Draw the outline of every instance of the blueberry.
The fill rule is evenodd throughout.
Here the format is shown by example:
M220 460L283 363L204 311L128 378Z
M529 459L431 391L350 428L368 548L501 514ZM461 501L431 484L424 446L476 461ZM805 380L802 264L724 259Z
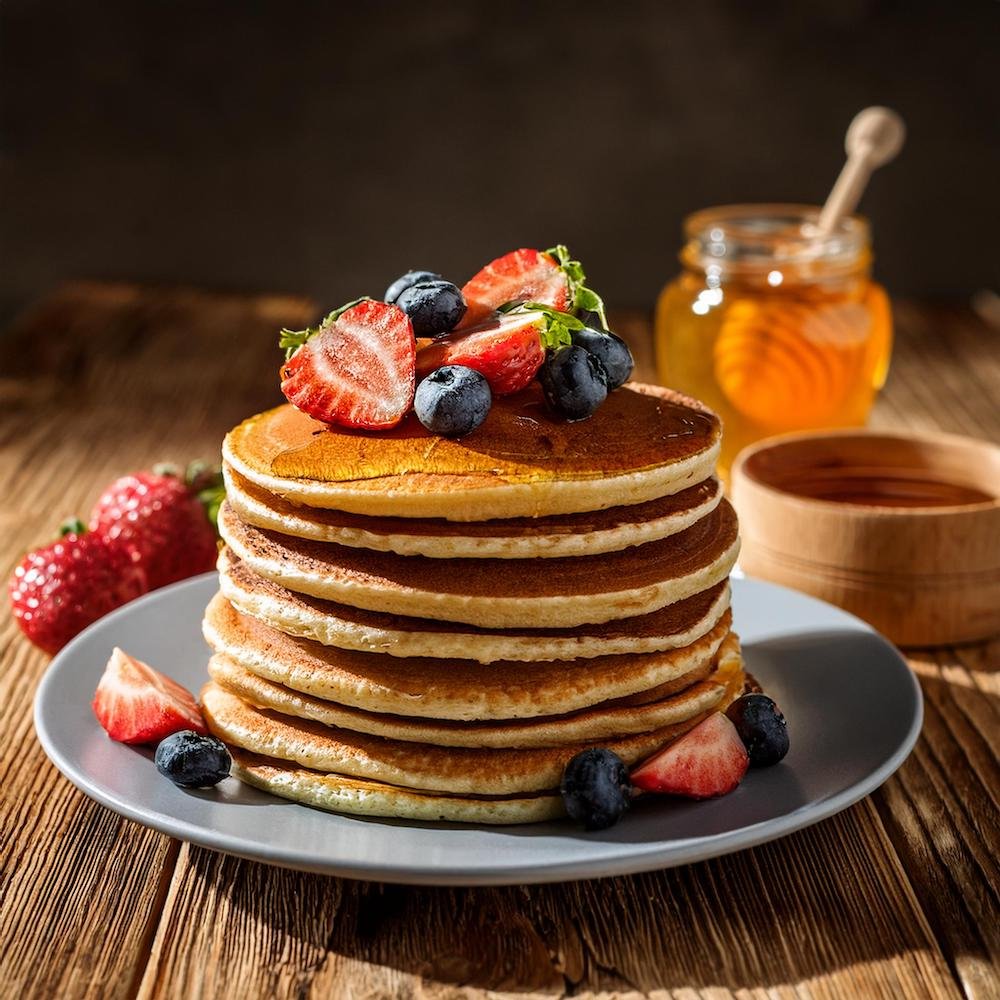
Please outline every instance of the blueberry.
M411 270L395 280L386 290L383 301L387 303L395 303L402 292L419 282L439 280L442 276L437 273L424 270Z
M605 829L615 824L629 808L632 788L626 765L613 751L601 748L589 748L575 755L566 765L560 787L560 791L567 813L589 830Z
M580 346L573 345L560 348L548 355L539 373L539 379L547 402L553 411L569 420L580 420L591 416L605 400L608 392L608 375L600 359Z
M727 710L727 715L733 723L748 753L751 766L769 766L782 760L788 752L789 742L786 720L772 699L761 693L752 693L741 697L732 703Z
M448 332L459 322L467 308L460 289L452 283L444 280L420 281L399 293L396 303L410 318L416 336L421 337L440 335Z
M167 737L158 744L154 759L158 771L179 786L193 788L213 786L229 775L232 761L226 746L217 738L188 730L175 733Z
M617 389L627 381L631 375L634 367L634 361L630 349L622 339L610 332L589 327L572 332L572 343L583 348L601 361L607 373L609 392Z
M437 369L421 381L416 390L414 401L414 410L421 423L431 432L450 437L460 436L471 432L483 423L491 407L492 395L488 382L481 373L465 366L449 365Z

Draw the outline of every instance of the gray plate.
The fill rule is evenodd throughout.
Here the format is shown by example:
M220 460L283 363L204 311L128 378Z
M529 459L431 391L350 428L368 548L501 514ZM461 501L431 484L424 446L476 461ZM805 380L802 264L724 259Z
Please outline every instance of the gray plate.
M790 590L751 580L733 580L735 625L742 638L749 669L779 703L788 720L792 748L782 764L750 772L737 791L721 799L699 802L654 798L642 799L620 824L606 832L584 833L568 821L495 828L363 819L328 813L273 797L229 778L212 790L181 790L155 772L151 753L108 740L89 706L112 646L118 645L197 692L206 679L207 651L200 634L201 612L218 585L213 573L153 593L96 622L56 656L38 688L34 723L43 748L59 770L87 795L124 816L169 835L224 852L277 865L356 878L427 884L501 884L569 880L658 869L713 857L775 839L837 813L878 787L900 766L916 742L922 719L922 699L916 679L895 649L868 626L840 610Z

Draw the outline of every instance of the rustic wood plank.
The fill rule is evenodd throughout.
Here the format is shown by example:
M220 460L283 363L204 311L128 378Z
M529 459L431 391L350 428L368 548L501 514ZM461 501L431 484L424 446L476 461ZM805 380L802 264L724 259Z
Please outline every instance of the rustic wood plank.
M117 474L166 458L180 461L217 454L221 434L238 416L273 399L273 334L280 324L310 320L314 310L305 300L279 297L214 296L141 291L135 287L79 284L64 289L26 314L0 346L0 562L4 579L25 548L50 540L64 515L86 511L104 485ZM0 633L0 859L0 997L132 997L146 961L178 849L177 843L127 822L82 796L51 767L33 735L30 703L48 658L28 645L5 612Z
M415 889L326 879L273 869L182 846L176 863L169 842L113 817L77 794L46 765L30 731L28 702L45 660L17 639L9 622L0 637L0 722L13 737L1 748L0 995L55 996L341 996L480 996L485 989L554 996L612 991L688 997L958 996L954 975L968 997L997 995L996 646L914 657L928 696L928 726L913 758L883 792L839 817L773 845L681 870L562 886L465 890ZM311 319L311 305L298 298L221 296L119 285L76 285L43 302L23 318L0 352L0 549L8 567L22 548L42 540L62 514L85 507L113 474L163 458L183 459L214 452L225 428L277 399L272 331ZM989 354L982 327L965 312L901 307L894 369L872 423L996 435L1000 356ZM636 344L640 371L649 375L647 324L625 313L614 324Z

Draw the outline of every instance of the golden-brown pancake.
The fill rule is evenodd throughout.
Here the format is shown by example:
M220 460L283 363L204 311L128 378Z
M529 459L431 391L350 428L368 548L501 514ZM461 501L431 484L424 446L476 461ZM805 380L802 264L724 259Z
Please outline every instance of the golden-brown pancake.
M710 630L730 606L730 590L726 582L646 615L568 629L489 630L461 624L366 611L292 592L254 573L224 547L219 557L220 589L238 610L284 633L343 649L383 653L400 658L417 656L470 659L485 663L503 660L531 662L662 651L686 646Z
M225 465L226 497L242 521L253 526L301 538L402 555L419 555L434 558L547 558L601 554L655 541L680 532L712 512L722 497L721 485L711 478L673 495L630 506L611 507L601 511L545 517L468 522L394 517L375 517L298 505L266 491Z
M706 663L665 686L671 692L637 705L607 702L577 712L524 719L466 722L447 719L416 718L365 711L310 696L259 677L226 656L216 655L209 662L209 675L216 684L255 707L370 735L439 746L502 748L542 747L600 740L657 729L688 718L697 704L699 711L707 711L721 702L726 690L724 684L714 683L711 677L712 663ZM726 641L737 645L732 632ZM552 705L557 712L563 706Z
M210 647L253 674L302 693L366 711L425 718L461 720L507 720L567 713L655 689L710 664L731 627L728 611L706 634L684 647L661 652L604 656L573 661L499 662L486 665L471 660L412 657L403 658L339 649L285 634L239 612L221 596L214 597L206 612L202 630Z
M561 798L558 794L537 794L522 796L505 796L441 795L407 789L380 782L325 773L232 748L233 774L246 783L281 797L330 811L371 817L398 818L421 822L445 821L493 825L508 825L537 822L559 818L565 814Z
M681 533L645 545L603 555L536 560L462 559L459 570L448 560L369 551L285 536L244 524L227 503L219 513L219 531L230 549L255 573L296 592L368 610L458 622L489 628L564 628L642 615L697 594L727 578L739 551L736 515L725 499L711 513Z
M422 517L469 521L575 513L644 502L681 491L712 476L722 434L718 418L698 402L665 389L633 383L610 394L600 409L587 422L567 423L548 414L537 385L514 396L498 398L482 427L458 440L431 435L412 415L391 432L363 433L323 425L288 405L249 418L228 434L222 450L226 462L237 473L268 492L301 504L374 516Z
M557 789L566 763L589 744L583 743L535 749L492 749L441 747L371 736L254 708L211 681L200 692L203 713L210 732L226 742L253 753L293 762L314 770L335 773L414 789L454 794L508 795ZM703 711L686 720L651 731L600 742L630 765L648 756L691 729L709 713Z

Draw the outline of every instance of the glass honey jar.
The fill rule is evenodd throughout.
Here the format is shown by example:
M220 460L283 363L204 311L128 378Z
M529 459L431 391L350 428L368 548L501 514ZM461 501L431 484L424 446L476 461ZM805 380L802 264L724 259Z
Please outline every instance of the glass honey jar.
M870 279L872 257L868 222L857 216L844 217L830 233L820 233L816 226L819 208L789 204L719 206L694 213L685 220L685 244L679 256L684 271L663 289L657 304L654 329L658 373L662 383L704 401L722 417L725 429L719 472L725 477L733 458L748 443L786 431L863 425L887 373L893 336L890 306L884 289Z

